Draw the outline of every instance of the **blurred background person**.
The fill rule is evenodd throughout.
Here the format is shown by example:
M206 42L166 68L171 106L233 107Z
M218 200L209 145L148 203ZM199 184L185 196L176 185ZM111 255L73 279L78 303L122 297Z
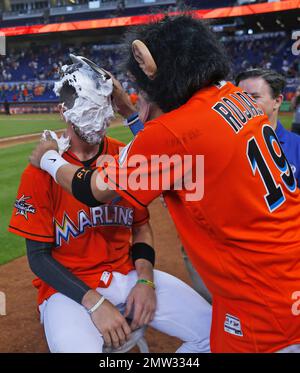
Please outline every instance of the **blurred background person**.
M300 133L300 86L299 86L291 102L292 108L294 111L294 117L292 125L292 132L293 132L299 135Z

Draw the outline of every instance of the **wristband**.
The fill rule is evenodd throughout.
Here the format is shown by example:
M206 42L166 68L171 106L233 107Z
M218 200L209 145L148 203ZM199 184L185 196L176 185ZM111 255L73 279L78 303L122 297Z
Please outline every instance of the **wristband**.
M143 124L138 117L138 120L132 124L129 125L129 127L134 136L136 136L140 131L144 129L144 125Z
M124 125L129 127L134 136L138 134L137 133L143 129L144 129L144 125L141 121L139 117L138 113L134 113L126 119L124 121Z
M90 207L95 207L101 205L102 203L95 199L93 195L91 183L92 174L97 170L83 167L80 167L75 173L72 180L72 194L76 199Z
M56 174L59 168L69 163L62 158L57 151L53 150L48 150L42 157L40 161L40 165L41 169L47 172L52 176L55 181L56 182L57 182L56 178Z
M131 254L133 262L135 265L135 261L139 259L144 259L149 261L153 266L154 268L155 262L155 250L149 245L143 242L137 242L132 245L131 250Z
M137 279L137 284L139 283L144 284L148 286L149 286L154 289L156 288L154 283L152 281L144 279L139 279L138 281Z
M127 126L131 125L132 124L137 120L138 120L139 116L138 112L136 112L132 114L124 120L124 125Z
M105 300L104 296L102 296L98 302L92 307L88 310L87 311L90 315L98 309L102 304Z

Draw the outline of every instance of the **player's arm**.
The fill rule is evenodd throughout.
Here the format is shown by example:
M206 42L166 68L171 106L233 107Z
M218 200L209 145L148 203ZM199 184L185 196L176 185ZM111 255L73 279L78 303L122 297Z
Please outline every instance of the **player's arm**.
M45 140L42 140L37 146L29 158L30 162L36 167L48 172L60 186L82 202L89 206L96 206L100 203L104 203L109 201L116 197L117 193L110 189L106 183L105 184L99 176L97 179L97 172L93 172L93 170L71 164L66 161L59 155L57 143L48 132L45 136Z
M147 223L137 227L133 227L132 232L132 251L135 250L135 252L132 252L135 268L138 274L139 279L145 279L153 282L153 270L155 258L154 259L155 255L153 247L154 245L153 234L152 229L148 221Z
M132 289L127 299L125 316L129 316L133 309L133 319L131 327L133 329L149 324L153 319L156 308L156 298L153 272L155 256L153 245L153 233L150 225L148 222L140 226L134 227L132 233L133 235L131 252L138 278L136 285Z
M119 159L111 159L95 170L88 170L68 164L55 150L56 142L50 140L41 142L33 153L30 160L33 165L46 171L65 189L81 202L91 207L110 201L120 195L134 206L141 209L147 206L164 191L173 187L177 181L182 182L185 175L189 176L189 169L182 167L183 155L186 151L179 139L158 121L151 121L134 139L129 145L122 150ZM149 185L150 180L150 187L145 188L140 186ZM153 161L153 156L161 161ZM163 182L168 178L169 183ZM156 183L151 183L152 178ZM152 141L157 138L160 141Z
M106 345L109 346L113 345L116 348L123 344L129 336L131 331L125 319L121 314L109 301L105 299L97 291L92 289L66 268L60 263L52 257L52 250L53 244L26 239L27 254L29 265L34 274L57 291L85 307L89 313L95 325L103 336Z
M52 249L53 245L52 243L37 241L26 239L26 246L29 265L33 273L42 280L57 291L65 295L81 305L84 296L91 288L65 268L65 267L52 257Z

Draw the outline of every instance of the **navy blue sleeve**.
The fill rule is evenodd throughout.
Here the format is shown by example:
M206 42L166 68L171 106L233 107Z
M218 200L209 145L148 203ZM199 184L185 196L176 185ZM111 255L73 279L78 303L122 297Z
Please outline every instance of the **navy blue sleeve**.
M33 273L57 291L65 295L81 305L83 296L91 289L87 285L75 276L56 260L51 256L52 248L52 244L50 243L35 241L28 239L26 239L27 254L29 265Z

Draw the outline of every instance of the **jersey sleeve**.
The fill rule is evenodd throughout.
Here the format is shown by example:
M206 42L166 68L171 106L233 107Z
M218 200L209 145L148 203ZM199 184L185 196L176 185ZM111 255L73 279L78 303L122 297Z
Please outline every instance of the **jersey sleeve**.
M44 242L54 242L53 223L53 218L52 199L50 195L51 191L51 180L45 172L37 169L30 165L23 173L16 198L8 230L13 233L32 240Z
M135 208L134 210L134 214L133 227L136 227L141 226L145 224L149 221L150 217L148 208Z
M166 128L158 122L153 121L148 124L144 130L140 131L133 141L124 148L114 162L110 162L104 166L98 168L99 174L106 183L121 196L137 208L143 209L147 206L164 191L171 189L176 181L182 179L182 168L177 166L176 155L181 163L181 158L184 151L180 141Z

